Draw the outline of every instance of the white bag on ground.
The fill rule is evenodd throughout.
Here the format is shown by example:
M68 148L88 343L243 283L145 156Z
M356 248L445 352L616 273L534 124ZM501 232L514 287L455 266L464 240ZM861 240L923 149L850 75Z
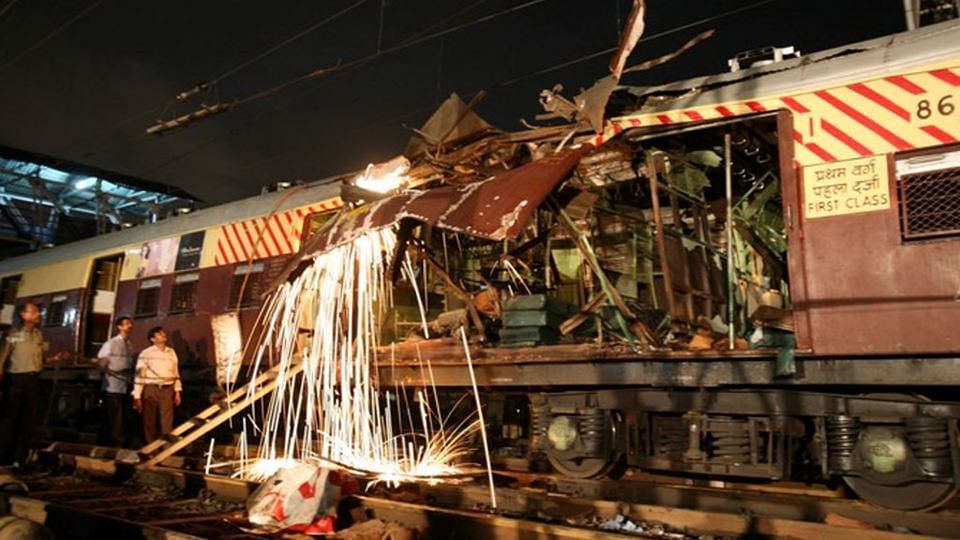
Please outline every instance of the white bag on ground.
M246 504L249 522L262 528L281 530L298 525L304 525L312 523L319 512L325 510L329 505L326 499L326 487L329 470L309 463L299 463L289 468L281 469L259 487L248 499Z

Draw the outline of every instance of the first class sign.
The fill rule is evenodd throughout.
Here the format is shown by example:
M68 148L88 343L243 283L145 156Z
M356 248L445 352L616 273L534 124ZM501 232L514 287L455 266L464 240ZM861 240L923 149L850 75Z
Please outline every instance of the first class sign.
M804 168L804 216L808 219L820 218L890 209L889 179L886 156L880 155L808 166Z

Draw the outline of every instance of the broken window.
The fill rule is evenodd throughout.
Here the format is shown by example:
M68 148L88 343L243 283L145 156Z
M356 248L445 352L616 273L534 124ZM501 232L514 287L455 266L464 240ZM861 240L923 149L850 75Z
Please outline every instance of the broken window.
M666 129L634 129L584 156L562 186L530 217L516 240L495 242L445 229L417 226L404 229L414 284L401 277L394 292L397 337L402 339L405 332L434 337L448 335L461 326L473 327L489 341L510 348L565 343L641 344L661 349L710 350L763 346L771 332L792 333L779 164L779 140L777 115L770 114L713 123L700 123ZM498 199L493 193L488 204L476 201L478 223L488 218ZM527 147L534 156L554 152L548 141L541 148ZM427 333L419 320L419 305L427 311ZM728 177L724 155L728 146L731 157Z

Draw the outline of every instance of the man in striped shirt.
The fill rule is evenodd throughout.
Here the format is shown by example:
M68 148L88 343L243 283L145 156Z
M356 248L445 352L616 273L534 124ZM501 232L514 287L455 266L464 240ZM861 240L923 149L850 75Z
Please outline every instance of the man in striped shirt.
M134 408L142 413L145 439L148 444L173 430L174 408L180 405L182 388L178 367L178 359L174 350L166 345L167 336L163 328L158 326L149 330L148 337L152 345L139 354L136 365L133 392Z

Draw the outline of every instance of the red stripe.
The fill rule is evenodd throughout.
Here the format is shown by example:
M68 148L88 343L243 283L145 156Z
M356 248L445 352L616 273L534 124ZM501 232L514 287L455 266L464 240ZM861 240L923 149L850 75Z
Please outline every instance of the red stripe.
M243 254L243 260L245 261L251 259L243 243L239 232L236 226L236 223L232 223L231 226L238 244Z
M825 119L821 119L821 126L825 131L862 156L866 156L874 154L869 149L840 129Z
M259 243L266 251L266 256L273 257L279 254L280 250L273 246L268 240L268 234L260 222L259 224L257 219L254 219L251 223L251 227L257 235ZM259 219L263 221L263 218Z
M690 118L693 120L698 121L703 120L703 116L698 112L694 111L686 111L685 114Z
M801 144L811 152L824 161L836 161L836 157L815 143L810 143L804 144L802 134L794 130L794 139L797 143Z
M296 213L299 218L302 219L304 218L304 214L299 208L295 210Z
M256 259L260 257L260 246L258 242L255 242L255 240L252 236L248 227L248 221L242 221L241 225L244 231L246 237L248 241L252 247L253 253L253 259Z
M215 261L214 259L215 266L220 266L221 264L220 258L219 254L215 254Z
M734 114L731 110L724 106L719 106L715 108L721 115L725 117L734 116Z
M836 161L836 157L815 143L806 143L806 148L819 157L825 161Z
M228 261L229 261L229 257L228 257L223 245L222 238L218 238L217 243L219 261L215 264L219 265Z
M796 112L801 113L808 113L809 109L800 104L795 98L791 97L785 97L781 99L790 109Z
M922 126L921 129L942 143L953 143L958 140L948 133L935 126Z
M314 213L318 211L315 206L309 205L308 208L310 212Z
M240 260L240 258L230 238L230 233L226 226L222 226L221 229L222 237L226 239L228 247L233 255L231 262L236 262Z
M283 214L286 219L288 224L292 226L293 222L290 211L287 211Z
M885 79L888 82L897 86L903 90L914 95L919 95L925 93L924 89L902 76L892 76Z
M910 121L910 113L884 96L878 93L872 89L861 83L848 85L849 89L863 96L886 109L906 121Z
M631 118L630 120L629 118L630 125L633 127L639 127L641 126L641 122L640 120L635 118Z
M594 146L598 146L602 145L604 141L603 137L604 136L599 134L595 137L594 142Z
M622 125L618 122L613 121L615 122L611 122L612 129L614 134L614 136L619 135L623 130Z
M860 112L856 110L826 91L819 91L814 93L819 97L858 122L878 135L900 150L912 149L911 145L871 119Z
M288 234L283 227L278 215L274 215L273 219L276 225L281 233L281 237L288 248L288 252L292 253L294 250L292 244L288 238Z
M663 124L670 124L673 122L672 121L668 115L662 114L661 115L657 115L658 120Z
M262 228L266 231L266 235L271 241L274 248L272 251L277 255L284 253L283 248L277 240L270 226L270 222L268 218L262 218Z
M948 69L944 69L940 70L931 71L930 74L939 79L955 87L960 85L960 77Z
M763 105L758 102L754 101L749 101L745 103L749 108L755 112L763 112L767 110Z

